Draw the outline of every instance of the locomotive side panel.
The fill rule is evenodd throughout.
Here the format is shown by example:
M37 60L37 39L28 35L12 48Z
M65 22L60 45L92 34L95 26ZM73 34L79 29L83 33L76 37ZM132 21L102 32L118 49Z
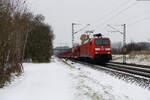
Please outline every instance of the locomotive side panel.
M92 58L92 42L91 41L87 43L80 46L80 57L88 58Z

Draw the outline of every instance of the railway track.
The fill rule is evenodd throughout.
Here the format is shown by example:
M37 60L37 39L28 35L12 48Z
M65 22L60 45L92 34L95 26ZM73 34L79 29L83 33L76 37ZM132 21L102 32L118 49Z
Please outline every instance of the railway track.
M150 66L143 65L129 64L128 63L126 64L121 63L117 62L111 62L104 65L93 64L86 62L84 62L73 60L75 62L88 65L89 67L99 69L103 69L115 72L122 74L125 74L130 76L137 77L143 79L150 80Z
M88 67L95 69L95 70L104 72L119 79L120 79L132 84L132 83L136 83L134 84L141 86L139 87L148 88L146 89L150 90L150 66L142 65L128 64L124 64L116 62L111 62L107 64L104 65L92 64L88 62L79 61L75 60L70 60L73 62L70 64L78 63L83 65L87 65L85 66ZM63 60L64 62L68 63L67 61Z
M109 62L115 64L126 65L139 67L146 68L150 68L150 66L146 65L142 65L130 63L125 63L125 64L118 62Z
M131 74L140 76L147 79L147 78L150 79L150 66L142 65L127 64L118 63L112 62L109 63L105 65L101 65L104 67L112 69L119 71L125 72Z

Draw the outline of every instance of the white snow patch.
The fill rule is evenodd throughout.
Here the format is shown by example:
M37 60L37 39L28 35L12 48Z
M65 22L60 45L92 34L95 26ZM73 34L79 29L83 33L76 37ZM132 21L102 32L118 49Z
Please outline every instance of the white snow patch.
M70 100L72 99L70 81L71 83L70 78L68 72L66 69L67 68L62 67L63 65L56 60L54 60L56 61L49 64L29 64L25 63L24 66L24 77L21 77L21 79L16 79L16 81L11 84L11 86L0 89L0 100Z
M24 64L24 75L18 79L17 79L9 86L2 89L0 89L0 100L150 100L150 91L142 88L133 84L126 83L126 82L115 78L106 73L90 68L85 65L81 64L73 63L73 65L71 61L67 61L67 63L64 62L56 58L49 64L27 64L29 63Z
M150 100L150 91L146 89L144 89L134 84L130 83L130 84L124 81L117 79L114 77L109 75L109 74L99 71L90 68L85 65L79 64L75 64L74 62L73 66L76 66L76 71L75 69L72 73L73 78L74 76L74 86L76 87L75 92L76 90L76 99L79 100ZM71 62L69 61L67 62L71 64Z

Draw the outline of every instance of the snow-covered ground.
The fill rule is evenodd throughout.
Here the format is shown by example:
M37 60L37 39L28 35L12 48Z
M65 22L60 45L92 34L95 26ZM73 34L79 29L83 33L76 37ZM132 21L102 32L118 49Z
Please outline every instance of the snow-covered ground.
M150 92L148 89L144 89L134 84L128 83L124 81L117 79L114 77L102 71L98 71L90 68L85 65L74 63L70 61L64 62L57 58L56 58L52 60L52 63L46 64L24 64L24 75L23 75L14 81L13 80L12 84L2 89L0 89L0 100L150 100Z
M2 89L0 89L0 100L70 100L73 98L71 97L72 93L70 88L71 86L71 82L70 77L68 73L69 72L65 67L65 66L56 60L53 60L53 62L49 64L24 64L24 75L18 79L14 79L16 80L9 86Z
M128 55L126 56L127 58L126 62L127 60L127 63L139 64L144 65L150 65L150 55ZM118 62L123 62L123 56L121 55L113 55L113 61Z

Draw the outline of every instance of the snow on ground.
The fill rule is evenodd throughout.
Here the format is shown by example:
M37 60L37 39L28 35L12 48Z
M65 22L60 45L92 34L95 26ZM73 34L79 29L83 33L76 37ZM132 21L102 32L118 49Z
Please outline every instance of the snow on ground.
M144 55L129 55L125 56L127 57L127 63L139 64L146 65L150 65L150 55L146 55L142 54ZM113 55L113 61L118 62L123 62L123 56L121 55Z
M48 64L24 64L24 74L20 79L16 79L10 86L3 88L5 89L0 89L0 100L71 100L72 98L70 86L70 77L67 70L63 65L56 60L55 62L55 59L52 63Z
M111 76L106 73L98 71L94 69L92 69L84 65L80 64L75 64L75 63L72 65L76 67L72 73L73 78L74 76L74 86L76 87L75 91L77 100L150 100L150 91L147 90L135 85L135 84L130 83L130 84L125 82L125 81L120 80L115 78L116 77ZM72 63L68 61L68 63L69 63L71 64Z
M57 58L55 58L52 63L48 64L24 64L24 75L18 79L15 79L15 80L11 85L6 87L2 89L0 89L0 100L150 100L150 92L148 89L144 89L134 84L127 83L124 81L117 79L114 77L109 75L109 74L99 71L90 68L85 65L75 63L71 64L73 63L71 61L67 61L67 63Z

